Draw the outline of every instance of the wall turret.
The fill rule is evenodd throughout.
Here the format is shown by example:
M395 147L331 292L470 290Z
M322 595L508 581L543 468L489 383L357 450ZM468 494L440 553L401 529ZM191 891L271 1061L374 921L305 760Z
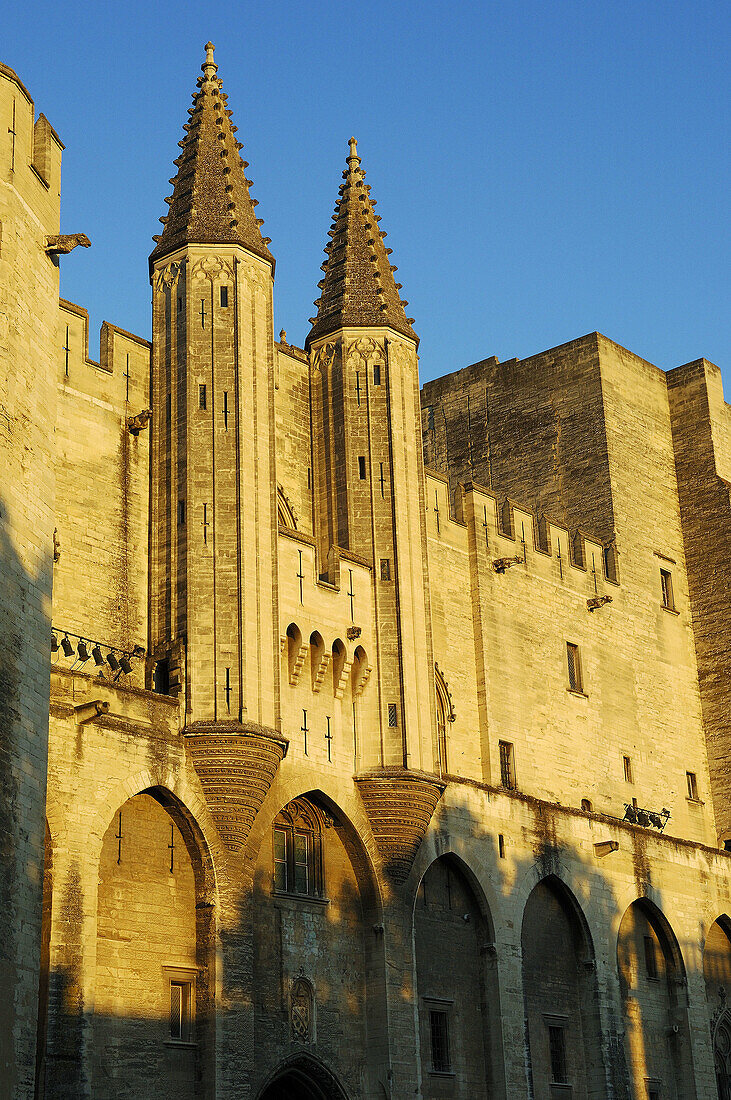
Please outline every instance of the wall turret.
M378 657L377 671L381 728L364 748L364 757L374 764L431 771L438 766L434 740L434 670L431 646L424 510L424 484L420 431L417 337L400 295L373 200L353 137L330 233L318 307L306 344L311 360L315 478L316 533L322 562L332 560L334 547L342 547L365 558L373 569Z
M210 42L177 161L169 212L150 259L153 294L153 492L151 522L151 645L162 676L169 675L169 690L184 693L186 727L212 722L275 728L279 709L276 594L276 516L274 452L272 294L274 261L261 232L232 121Z

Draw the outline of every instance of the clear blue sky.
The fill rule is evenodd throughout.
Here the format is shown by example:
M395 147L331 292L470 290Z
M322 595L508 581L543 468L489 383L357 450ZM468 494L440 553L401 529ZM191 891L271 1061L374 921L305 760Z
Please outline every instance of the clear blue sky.
M217 45L216 56L277 265L274 321L300 346L306 334L349 136L355 134L420 341L423 380L489 356L522 358L597 329L665 369L703 355L731 373L729 337L729 72L730 8L721 1L508 2L363 0L357 4L285 0L251 3L58 3L7 4L2 19L0 59L16 70L65 143L61 229L88 233L93 247L62 260L61 294L90 309L95 356L102 318L148 337L151 322L147 264L189 104L209 37Z

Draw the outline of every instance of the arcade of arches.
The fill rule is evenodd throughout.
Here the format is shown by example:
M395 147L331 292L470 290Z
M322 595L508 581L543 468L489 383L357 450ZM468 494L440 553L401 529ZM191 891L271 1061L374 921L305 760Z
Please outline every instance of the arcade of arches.
M259 1077L252 1082L257 1100L365 1100L374 1082L367 1067L378 1047L378 1022L385 1017L385 964L378 934L380 908L367 863L351 825L334 808L312 795L293 799L274 816L260 846L252 896L255 1048L262 1053ZM93 1096L105 1100L127 1096L192 1100L209 1096L203 1085L211 1057L214 932L207 892L205 860L196 834L171 796L155 788L132 797L117 810L103 837L98 874L94 1011L91 1021ZM454 856L443 856L432 863L419 884L413 911L414 971L423 1098L505 1096L505 1066L498 980L499 957L490 911L470 869ZM594 946L579 903L564 883L550 875L531 889L522 914L521 945L529 1079L534 1100L548 1100L568 1089L573 1100L604 1097L606 1092ZM649 1098L689 1100L696 1096L689 1029L687 984L681 951L669 923L659 909L644 897L629 905L618 928L617 965L624 1012L625 1062L629 1078L645 1081ZM708 931L702 957L719 1100L731 1099L731 921L721 917ZM53 908L53 849L47 833L44 908L44 963L40 989L38 1097L43 1097L47 1007L53 1012L54 984L48 981L48 946Z

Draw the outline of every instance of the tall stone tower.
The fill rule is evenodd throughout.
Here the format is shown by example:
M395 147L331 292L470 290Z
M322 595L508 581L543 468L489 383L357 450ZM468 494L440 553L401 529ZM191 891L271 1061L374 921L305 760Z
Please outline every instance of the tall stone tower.
M331 229L318 307L306 344L311 358L317 528L323 562L337 545L365 557L374 571L380 734L364 747L366 760L371 766L401 767L431 771L437 766L434 733L434 676L429 608L417 350L418 339L406 314L379 222L353 137Z
M59 252L70 250L70 241L59 237L61 152L64 147L43 114L35 118L33 100L14 71L0 64L0 834L0 902L3 912L0 946L0 1093L20 1099L33 1096L38 994L49 707L51 598L54 550L54 434L56 403L56 355L63 342L58 334Z
M215 812L220 801L222 834L234 848L240 823L231 812L230 766L252 747L241 732L256 730L274 734L279 712L277 609L276 485L274 447L272 300L274 261L261 232L231 117L210 42L183 139L164 229L149 260L153 290L153 351L152 374L153 428L151 539L151 646L169 690L183 695L186 732L194 736L191 748ZM209 738L227 730L232 736L212 749ZM284 748L277 745L269 766L276 768Z

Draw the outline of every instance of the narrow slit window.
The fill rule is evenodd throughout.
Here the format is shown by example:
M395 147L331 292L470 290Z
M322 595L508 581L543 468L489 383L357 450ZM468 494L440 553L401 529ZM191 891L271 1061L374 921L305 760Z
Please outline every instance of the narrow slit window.
M365 456L359 456L358 459L359 477L362 481L366 479L366 463Z
M206 384L199 384L199 408L203 410L207 409L207 388Z
M551 1074L551 1082L557 1084L568 1084L568 1071L566 1051L566 1030L563 1026L548 1025Z
M166 396L166 423L170 425L171 419L171 395L169 392Z
M580 655L579 646L573 643L567 643L567 659L568 669L569 689L576 692L583 693L583 679Z
M430 1009L429 1013L432 1071L446 1073L451 1072L451 1064L449 1042L448 1013L443 1010Z
M663 605L666 609L675 610L672 576L668 570L660 569L662 600Z
M220 306L223 308L227 308L229 303L228 298L228 286L220 286Z
M178 500L178 523L180 526L184 526L186 521L186 509L184 500Z
M391 581L390 559L386 558L387 559L380 559L380 575L382 581Z
M514 745L500 740L499 745L500 771L500 780L503 787L509 790L515 789Z
M697 778L695 773L689 771L686 772L687 792L688 798L694 801L698 801L698 793Z
M648 978L654 980L658 979L658 973L657 958L654 938L648 935L644 937L644 945L645 971Z
M397 703L388 703L388 725L391 729L397 727L398 723L398 718Z
M381 386L381 369L380 364L375 364L373 370L373 380L374 386Z
M625 755L623 758L623 772L625 781L629 783L633 783L633 775L632 762L629 756Z
M180 314L183 310L183 298L180 296L178 296L177 301L177 310Z
M498 844L499 858L504 859L505 857L505 843L503 834L498 834Z

